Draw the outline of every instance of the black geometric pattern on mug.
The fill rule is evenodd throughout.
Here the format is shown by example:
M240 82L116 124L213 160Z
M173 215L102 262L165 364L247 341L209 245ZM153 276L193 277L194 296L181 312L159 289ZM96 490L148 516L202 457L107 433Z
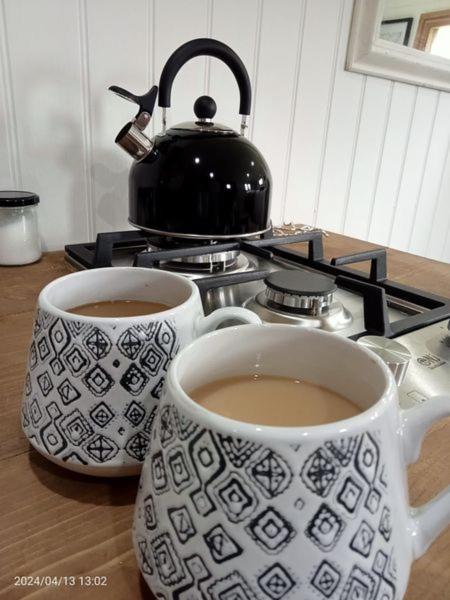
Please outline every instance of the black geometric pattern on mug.
M364 520L360 524L357 530L350 543L350 548L354 551L365 557L368 557L371 551L373 542L375 537L375 532L373 528Z
M226 477L219 482L214 488L214 493L216 498L231 522L236 523L241 522L254 513L254 511L257 507L258 501L250 486L246 482L244 478L237 472L233 471L226 472Z
M186 506L181 507L173 507L168 509L168 515L173 528L180 543L184 544L197 533L193 521Z
M181 440L185 440L192 436L198 428L198 425L196 424L182 413L181 413L172 405L172 411L173 415L176 425L178 436Z
M163 447L166 447L171 441L175 439L175 435L174 426L172 418L172 407L169 405L165 405L160 409L159 420L159 438L161 443Z
M72 451L65 455L65 456L61 457L64 462L69 462L82 465L87 465L88 463L84 458L74 451Z
M191 577L189 581L181 587L172 592L172 600L197 600L204 597L200 587L203 582L211 578L211 574L205 564L201 556L197 554L194 554L184 559L184 564ZM187 590L191 590L189 595L184 594Z
M155 511L153 498L150 493L144 500L143 504L144 514L144 519L147 530L154 530L157 526L156 515Z
M142 403L133 400L127 404L123 415L128 422L135 427L141 424L144 419L146 415L145 409Z
M149 381L149 377L134 363L131 363L120 379L120 383L123 388L129 393L136 396L141 394L143 390Z
M265 497L270 499L284 492L289 486L292 480L293 474L287 462L280 456L271 450L266 448L247 468L247 472L253 482L258 486Z
M156 376L166 362L167 358L163 351L153 343L148 346L148 347L141 355L139 358L139 361L142 368L152 376Z
M42 393L45 398L51 392L54 387L50 376L48 372L49 371L44 371L44 372L37 376L37 381L40 389Z
M157 571L162 584L166 586L172 586L181 582L186 576L181 560L176 551L172 539L168 533L163 533L151 541L152 554L154 558Z
M391 517L391 513L390 509L385 505L382 510L381 516L379 524L378 529L386 541L389 541L391 536L392 530Z
M218 439L222 449L234 467L241 468L260 447L260 446L251 442L233 436L218 434Z
M93 439L88 441L83 447L83 448L90 457L97 462L102 463L109 461L117 455L119 448L113 440L101 434L97 434Z
M103 428L107 426L115 416L115 412L104 402L102 401L91 409L89 413L90 417L95 424L100 427Z
M176 341L176 332L175 330L168 321L162 321L156 333L156 342L166 353L171 358L176 351L175 347Z
M375 580L372 576L357 565L354 565L344 587L340 600L372 600L375 586Z
M21 412L22 414L22 426L24 429L28 427L30 423L29 417L28 414L28 405L26 401L25 400L22 404Z
M382 465L379 475L379 481L381 485L385 488L387 487L387 482L385 470L385 465Z
M59 376L65 369L65 367L62 362L59 358L55 357L50 362L50 366L52 371L54 375Z
M364 506L373 514L377 512L379 508L381 499L381 495L379 491L375 488L371 488L368 493L365 502Z
M32 422L35 427L39 424L41 420L43 415L39 405L38 399L34 398L29 407L29 412L31 419Z
M83 382L92 394L99 397L103 396L114 386L114 380L109 373L98 364L96 364L93 369L88 372L82 379Z
M49 330L49 335L50 343L54 350L57 357L69 345L71 337L67 328L66 324L59 318L54 321Z
M363 488L353 476L347 476L342 485L336 497L336 501L350 514L355 515L363 493Z
M261 574L257 579L258 586L271 600L280 600L286 596L296 585L296 581L281 564L277 562L272 565Z
M71 382L67 377L58 385L57 390L59 395L64 405L68 405L77 400L81 397L81 393L79 391Z
M185 489L191 485L193 481L192 473L189 467L188 460L183 447L181 446L177 446L170 449L167 454L167 461L169 473L173 487L177 493Z
M169 489L168 483L168 478L164 461L163 455L161 451L157 451L151 458L151 470L153 485L156 494L160 494L163 493Z
M117 343L117 346L120 352L126 357L131 360L135 360L144 345L143 335L133 327L125 330L120 336Z
M189 454L191 459L191 463L200 482L200 486L190 494L191 499L196 509L199 514L205 516L211 513L216 508L207 491L208 486L221 474L225 472L226 464L215 438L209 431L202 429L189 443Z
M243 576L238 571L233 571L225 577L217 580L207 588L207 593L206 597L209 600L257 600L257 597Z
M50 419L39 431L39 436L45 448L49 454L57 455L67 448L67 441L63 435L57 423L57 421L62 413L56 402L52 402L46 407L46 411Z
M128 455L136 460L141 462L145 459L149 446L150 442L150 438L143 432L139 431L130 438L126 444L125 449Z
M325 442L326 447L340 463L344 467L348 465L350 462L354 453L358 439L358 437L347 437Z
M166 377L162 376L150 391L151 396L159 400L161 397L164 387L165 378Z
M392 553L390 557L387 571L389 579L392 581L395 581L397 577L397 569L396 560L394 554Z
M90 367L91 363L89 356L82 348L74 344L73 344L61 354L62 361L66 366L74 377L77 377L81 375Z
M279 554L293 538L296 534L294 527L274 508L270 506L265 509L253 519L249 523L245 528L253 540L266 552L270 554Z
M30 346L29 353L29 357L28 364L31 371L37 366L38 361L36 347L35 341L33 340Z
M31 395L32 391L32 389L30 373L28 373L26 374L25 383L25 395L27 396Z
M381 577L383 577L385 572L388 560L388 555L381 550L378 550L375 555L372 567L372 571Z
M152 410L143 427L143 431L149 435L150 436L152 429L156 416L158 408L156 405Z
M296 499L294 503L294 507L298 510L302 510L303 509L305 505L305 501L300 497Z
M395 600L396 596L396 590L394 585L389 581L385 579L380 580L376 595L377 600Z
M39 356L41 362L44 362L47 358L52 352L52 351L47 340L47 338L44 334L37 342L37 348Z
M109 353L112 347L111 341L106 333L96 327L94 327L92 331L88 333L88 335L84 337L83 342L84 345L94 358L98 360L105 358Z
M305 530L306 535L323 551L328 552L333 549L345 528L345 524L342 518L338 515L326 504L322 503Z
M77 408L61 420L60 424L63 431L70 441L72 443L77 446L81 445L86 439L92 436L94 432L89 422Z
M78 321L74 321L70 320L65 322L66 326L67 326L68 330L73 337L77 337L82 333L91 329L92 325L89 323Z
M148 544L146 540L142 538L138 540L139 555L140 561L139 561L143 572L148 575L152 575L154 571L151 564L151 552Z
M220 523L212 528L206 533L203 536L205 542L209 550L214 561L220 564L241 555L243 551L242 547L228 534Z
M330 454L322 448L319 448L308 457L303 466L301 472L301 477L306 486L313 492L319 496L326 497L330 492L339 475L340 471L339 462Z
M339 586L341 579L341 574L334 565L326 560L323 560L315 572L310 582L310 584L326 598L331 598L333 594Z
M355 458L355 467L362 477L371 485L375 479L378 467L380 454L378 445L371 433L365 432L361 437Z

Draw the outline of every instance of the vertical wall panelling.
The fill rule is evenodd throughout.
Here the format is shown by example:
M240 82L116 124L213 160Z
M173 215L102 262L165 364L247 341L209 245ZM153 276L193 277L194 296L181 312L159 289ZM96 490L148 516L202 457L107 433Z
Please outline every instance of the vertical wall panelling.
M156 0L155 9L156 28L155 33L155 69L156 83L158 83L162 68L173 51L183 43L197 37L203 37L207 36L208 20L208 0L191 0L187 2L183 0ZM202 57L197 57L185 64L175 78L172 90L171 107L168 111L168 126L193 119L193 105L197 97L204 94L206 59ZM161 111L157 110L155 114L156 121L155 125L156 131L160 131L161 117Z
M88 222L86 204L85 170L83 166L82 103L82 88L80 68L80 43L78 7L77 2L60 2L56 0L5 0L6 28L12 34L8 36L12 82L11 86L16 116L16 127L22 176L22 186L40 194L41 200L39 211L41 231L48 248L61 248L67 241L84 240L88 234ZM24 18L30 25L25 27Z
M87 0L78 0L80 44L81 81L82 103L82 114L83 120L82 124L85 178L85 193L87 217L87 227L89 239L93 239L95 228L94 184L93 180L94 172L92 138L91 99L89 69L88 28L87 11L86 6Z
M423 255L425 253L432 225L432 219L440 188L445 172L445 161L449 139L448 131L450 126L450 94L440 93L428 152L426 157L423 176L412 225L407 246L410 251ZM450 203L450 196L447 201Z
M380 165L378 177L374 192L372 211L369 221L369 230L367 236L369 240L379 244L387 244L389 239L390 225L392 221L404 166L414 108L417 96L417 88L410 85L395 82L393 90Z
M0 113L0 140L5 140L6 143L0 143L0 178L1 186L5 188L21 187L21 175L16 130L16 121L15 108L11 82L11 70L8 39L8 33L5 16L5 11L4 0L0 0L0 102L3 109Z
M215 0L212 4L211 36L227 44L235 50L246 66L254 91L256 78L256 74L254 70L254 63L257 46L258 18L258 6L261 0L248 0L244 3L240 0L228 0L224 3L220 0ZM239 111L239 95L236 81L230 70L223 62L213 58L208 60L210 64L209 79L209 94L215 99L217 106L216 120L239 131L240 122ZM255 110L255 99L253 96L252 109L252 115ZM192 111L192 106L186 117L191 119ZM230 28L230 18L234 19L233 26ZM200 88L197 95L201 94Z
M275 224L283 220L285 190L290 157L296 96L305 8L305 0L285 3L283 12L279 10L279 0L264 0L262 14L257 86L254 90L253 110L254 114L253 141L261 151L269 164L273 181L272 204L272 218Z
M447 146L447 151L444 166L444 170L433 217L431 230L426 251L426 255L437 260L445 260L450 262L450 167L450 157L449 146Z
M132 160L113 141L120 128L135 115L136 108L106 90L114 83L140 95L159 82L161 71L170 54L185 41L199 37L212 37L226 42L240 55L249 72L253 89L252 112L247 135L264 154L273 175L272 222L302 222L450 262L450 159L448 154L450 130L450 94L345 71L345 61L354 0L143 0L0 0L0 189L25 188L41 194L40 223L46 249L61 248L67 243L93 239L98 231L128 229L128 175ZM218 104L217 121L239 129L238 90L229 68L216 59L197 57L183 67L174 81L168 125L193 119L194 100L207 92ZM157 106L148 134L161 132L161 110Z
M373 192L376 186L387 128L389 109L392 96L392 90L393 84L389 81L379 78L369 78L366 83L364 101L359 126L355 153L344 219L343 232L351 236L363 238L367 235L368 224L373 202Z
M321 175L320 191L318 202L316 222L318 226L335 231L340 231L342 227L346 204L357 137L358 128L362 107L366 77L358 74L349 72L344 70L349 28L351 20L353 2L346 0L344 8L337 58L336 73L331 104L328 130Z
M419 89L413 117L404 168L390 233L389 244L401 250L407 250L417 204L419 200L422 183L425 173L426 159L429 151L433 127L437 111L439 92L423 88Z
M294 220L311 223L315 220L314 210L316 205L316 196L322 164L323 145L330 106L330 97L336 64L337 37L340 32L340 15L342 3L323 0L309 0L306 7L305 22L295 114L292 143L291 161L296 161L290 165L287 189L286 214Z
M135 115L137 107L108 91L109 85L116 84L140 95L148 90L151 83L149 69L152 59L149 53L151 42L149 35L151 31L149 12L152 3L145 0L97 0L94 2L86 1L87 33L87 53L89 61L85 77L88 82L88 109L91 123L92 154L91 175L93 182L93 202L95 209L95 231L104 231L130 228L127 222L128 212L127 189L128 173L132 160L123 150L114 144L114 139L121 127ZM152 128L148 128L149 135Z

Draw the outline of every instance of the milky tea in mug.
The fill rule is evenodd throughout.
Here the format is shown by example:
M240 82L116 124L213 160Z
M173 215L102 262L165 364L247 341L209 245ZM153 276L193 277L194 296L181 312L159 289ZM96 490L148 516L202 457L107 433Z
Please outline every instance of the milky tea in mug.
M273 426L302 426L319 425L337 421L357 415L362 411L357 405L338 393L325 387L303 379L292 378L254 373L215 380L189 392L192 399L205 408L228 418L248 423Z

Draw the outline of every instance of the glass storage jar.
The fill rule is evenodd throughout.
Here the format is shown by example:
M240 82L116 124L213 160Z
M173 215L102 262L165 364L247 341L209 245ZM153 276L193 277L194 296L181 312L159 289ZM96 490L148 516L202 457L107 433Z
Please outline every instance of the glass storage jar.
M40 198L34 193L22 191L0 191L0 265L23 265L37 261L41 256L41 243L38 226L37 213L37 206Z

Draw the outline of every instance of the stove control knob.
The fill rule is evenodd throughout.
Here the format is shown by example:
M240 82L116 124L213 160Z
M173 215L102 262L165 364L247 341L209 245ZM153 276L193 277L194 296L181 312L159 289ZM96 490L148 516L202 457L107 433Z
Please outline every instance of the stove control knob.
M321 315L331 304L333 299L333 295L337 288L333 278L305 270L301 271L297 270L279 270L271 273L265 278L266 290L265 289L266 300L277 308L295 312L301 312L313 315Z
M380 356L387 365L393 374L397 385L400 386L404 380L409 363L412 357L410 352L405 346L394 340L379 336L368 335L358 339L358 343L364 346Z

